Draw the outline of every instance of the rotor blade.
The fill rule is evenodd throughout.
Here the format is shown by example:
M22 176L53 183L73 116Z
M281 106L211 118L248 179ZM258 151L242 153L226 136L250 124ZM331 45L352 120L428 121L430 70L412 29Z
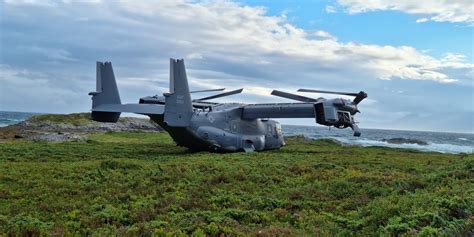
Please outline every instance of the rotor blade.
M356 96L360 93L352 93L342 92L326 91L321 90L305 89L299 89L298 92L307 92L318 93L335 94L351 96Z
M202 90L190 91L190 93L197 93L206 92L221 91L225 90L225 88L221 88L217 89L212 89Z
M213 99L227 96L240 93L243 91L243 88L239 89L236 90L230 91L223 93L218 94L211 96L205 97L198 99L192 100L195 101L201 101Z
M354 97L353 103L357 105L359 103L364 99L368 97L367 93L366 93L362 91L360 91L355 98Z
M358 126L354 123L353 123L349 126L353 129L354 133L353 136L358 137L360 137L361 133L361 132Z
M272 95L278 96L281 97L295 100L303 102L318 102L318 99L311 98L294 94L289 93L277 90L273 90L271 94Z

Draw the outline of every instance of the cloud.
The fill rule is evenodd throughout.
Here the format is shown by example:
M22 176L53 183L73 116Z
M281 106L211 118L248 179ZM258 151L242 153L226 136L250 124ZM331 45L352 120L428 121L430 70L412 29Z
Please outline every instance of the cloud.
M444 57L441 60L445 62L449 62L453 63L466 61L465 60L466 56L462 54L450 53L446 53Z
M354 14L373 11L383 11L390 10L399 11L423 17L415 21L418 23L425 22L429 20L437 22L459 22L472 24L474 21L473 5L472 1L466 0L453 0L447 1L441 0L426 0L422 1L402 0L397 1L383 0L337 0L339 4L347 10L350 14Z
M334 36L327 32L319 30L319 31L314 32L314 35L319 39L326 40L324 39L336 41L337 39L338 38Z
M325 8L325 11L328 13L336 13L337 11L336 7L335 7L331 5L327 5Z
M404 91L403 96L411 94L408 88L414 85L421 87L440 85L444 88L455 85L471 88L474 66L461 54L449 53L441 57L435 57L422 50L407 46L397 46L341 42L329 32L318 30L309 32L290 23L285 16L269 16L264 8L247 6L232 2L205 2L165 1L158 4L154 1L104 2L64 1L41 1L36 3L14 1L12 5L9 1L0 3L2 10L2 64L10 70L29 73L20 74L2 73L0 89L3 97L1 103L2 109L21 110L38 109L49 112L70 112L89 109L90 100L86 93L93 90L95 81L95 60L112 60L123 102L134 102L141 96L158 94L166 90L169 65L168 57L185 58L192 89L226 87L230 89L245 87L244 94L225 99L236 99L243 102L274 101L289 102L284 99L267 96L272 88L293 91L301 87L351 91L363 89L368 91L370 97L380 102L366 106L377 106L371 116L381 119L385 107L389 105L394 111L407 111L395 96L385 101L381 100L387 93L379 90L382 86L402 84L402 88L392 88L396 91ZM425 101L415 98L425 103L425 110L439 110L431 102L434 98ZM29 104L25 107L24 98L28 98Z
M31 22L36 16L40 20L50 18L48 23L44 22L40 27L48 33L58 29L67 31L65 23L68 22L75 31L58 39L66 48L54 48L34 45L33 49L46 55L49 59L64 60L75 60L66 47L77 46L79 50L96 50L106 55L110 50L112 54L127 53L141 54L136 56L142 58L147 54L152 58L157 58L158 52L165 51L169 55L178 56L182 55L189 59L221 60L225 64L233 64L255 72L251 67L257 63L263 69L283 63L288 66L299 67L306 64L318 65L328 70L339 70L346 73L363 72L371 76L368 78L389 79L430 80L444 83L460 80L444 73L442 69L451 65L450 59L443 60L437 59L411 47L403 46L398 47L338 42L336 37L325 31L317 31L312 34L289 23L284 16L267 16L264 8L243 6L232 2L209 2L203 3L167 2L160 4L144 1L118 4L113 2L93 3L55 3L60 6L51 7L33 15L20 25L37 23ZM38 44L51 44L50 37L40 37L36 40ZM17 12L22 8L17 4L12 6L5 6L7 12ZM302 67L310 73L318 72L317 67ZM467 68L472 68L471 64L455 61ZM273 77L273 73L261 72L268 78ZM89 22L75 21L79 18L87 18ZM139 52L145 50L149 52Z
M417 19L416 22L417 23L421 23L429 21L429 19L427 18L419 18L421 19Z
M48 48L43 48L35 46L31 46L33 47L26 47L22 49L25 51L31 51L31 53L36 54L34 53L40 54L48 59L52 61L76 61L76 59L70 56L72 55L66 50L62 49Z
M192 54L188 54L186 57L186 58L191 60L194 59L203 59L203 58L202 54L198 53L190 53Z
M61 78L56 78L54 74L29 70L22 68L18 68L3 64L0 64L0 71L2 72L0 78L0 102L0 110L6 108L10 105L22 104L22 110L34 112L42 112L46 110L40 108L49 107L50 109L46 112L53 112L66 110L70 107L78 108L83 104L80 99L84 96L82 92L86 87L76 76L70 76L66 84Z

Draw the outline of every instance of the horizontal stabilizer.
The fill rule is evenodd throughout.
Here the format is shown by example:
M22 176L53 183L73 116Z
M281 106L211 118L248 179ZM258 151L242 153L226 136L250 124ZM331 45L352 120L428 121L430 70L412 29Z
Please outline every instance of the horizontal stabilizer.
M155 104L102 104L92 109L93 112L118 112L116 113L124 112L142 114L150 115L154 115L163 114L164 112L164 107L163 105Z

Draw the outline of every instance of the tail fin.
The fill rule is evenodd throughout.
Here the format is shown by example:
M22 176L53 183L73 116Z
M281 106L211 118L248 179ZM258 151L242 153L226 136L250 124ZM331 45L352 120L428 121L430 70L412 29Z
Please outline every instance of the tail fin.
M90 92L89 95L92 95L92 109L96 108L101 105L107 104L120 105L121 103L120 97L117 86L111 62L97 62L96 75L96 92ZM120 116L121 112L101 112L93 111L91 116L93 120L103 122L116 122Z
M183 59L180 60L170 59L170 93L165 93L165 110L164 121L168 126L179 127L185 127L189 126L193 111L192 103L189 88Z

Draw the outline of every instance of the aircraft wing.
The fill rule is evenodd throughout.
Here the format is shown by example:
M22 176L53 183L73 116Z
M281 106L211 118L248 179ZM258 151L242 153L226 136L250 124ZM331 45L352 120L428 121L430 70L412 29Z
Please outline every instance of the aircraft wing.
M285 103L263 104L253 104L242 106L242 119L272 118L315 118L316 123L327 126L334 126L338 128L352 127L355 136L360 136L361 132L350 113L346 111L339 110L334 106L334 102L320 101L322 102L310 103Z
M315 111L314 107L315 103L274 103L270 104L251 104L243 106L242 117L244 119L267 118L315 118Z

